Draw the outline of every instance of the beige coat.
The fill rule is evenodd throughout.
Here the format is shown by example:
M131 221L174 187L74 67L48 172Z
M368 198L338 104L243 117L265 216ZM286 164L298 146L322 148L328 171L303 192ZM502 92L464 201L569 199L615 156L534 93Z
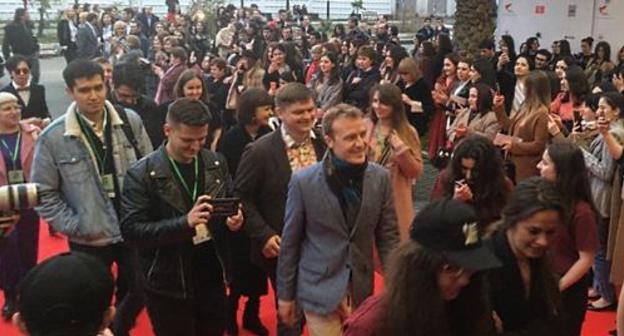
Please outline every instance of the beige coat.
M423 162L421 152L420 141L417 148L411 148L406 145L394 152L392 154L385 166L390 172L393 194L397 216L398 227L401 241L405 241L409 236L409 229L415 214L412 193L412 187L414 183L420 175L423 169ZM383 145L378 143L375 134L375 125L369 120L367 120L367 139L372 153L375 153ZM374 156L370 155L371 161Z
M459 110L457 115L451 126L447 131L447 137L455 142L455 128L461 125L465 126L470 130L472 134L477 134L485 137L491 140L493 140L496 135L501 129L501 127L497 120L496 115L493 111L491 111L482 116L481 114L476 115L469 123L470 110L468 108Z

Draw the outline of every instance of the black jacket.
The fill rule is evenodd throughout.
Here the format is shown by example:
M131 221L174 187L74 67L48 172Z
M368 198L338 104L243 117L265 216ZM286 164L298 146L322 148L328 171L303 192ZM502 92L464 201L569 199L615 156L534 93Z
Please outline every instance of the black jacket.
M502 267L489 272L488 276L491 287L491 296L492 307L503 323L504 335L521 335L552 336L561 335L559 325L560 321L557 316L555 298L552 297L558 294L557 282L551 272L547 271L543 263L547 261L544 258L530 260L531 278L530 294L527 300L523 282L516 258L510 247L505 231L500 231L485 243L502 263Z
M5 59L9 58L11 53L24 55L26 56L30 56L39 51L39 45L37 39L28 25L13 22L6 25L4 29L4 38L2 46L2 52Z
M122 194L122 212L121 229L124 240L138 249L140 275L147 291L180 299L195 297L192 278L192 264L194 248L192 241L194 230L188 226L186 214L191 210L183 197L183 190L176 181L167 158L165 147L161 146L155 151L145 157L128 170ZM204 186L199 194L219 198L229 196L231 188L231 181L225 161L222 156L204 149L200 154L204 169ZM223 238L227 227L224 219L212 219L209 224L218 256L224 270L227 270L228 250Z
M411 112L411 106L405 105L405 111L407 118L410 123L417 131L421 138L427 131L428 127L428 123L434 112L434 105L431 92L431 86L424 77L422 77L409 87L405 88L405 84L402 80L397 84L404 94L405 94L412 100L421 102L423 111L422 113L415 113Z
M27 106L17 92L16 88L15 88L11 82L10 84L6 86L0 90L2 92L8 92L13 94L18 98L18 102L22 108L22 119L33 117L44 118L50 117L45 95L45 88L43 85L32 83L30 85L30 96L29 101Z
M274 235L281 235L284 224L285 207L289 182L292 173L281 132L279 129L264 136L247 146L240 161L236 175L235 184L236 194L240 196L245 210L245 230L251 241L251 261L268 271L275 272L276 258L266 259L261 252L267 240ZM325 154L326 146L319 135L313 141L316 157L319 162Z
M363 111L367 111L369 104L370 89L380 82L381 76L378 68L374 67L370 71L365 71L358 69L351 73L345 82L343 96L344 102L355 106L359 108ZM354 83L354 79L360 77L360 82Z
M165 125L167 109L158 107L152 98L144 95L140 95L137 100L135 106L123 106L133 110L140 116L142 120L147 133L154 148L159 147L163 142L165 138L163 128L164 123ZM118 103L113 99L117 105Z
M75 47L75 43L71 41L71 31L69 21L68 19L62 19L58 21L57 30L57 36L59 43L60 46L71 46Z

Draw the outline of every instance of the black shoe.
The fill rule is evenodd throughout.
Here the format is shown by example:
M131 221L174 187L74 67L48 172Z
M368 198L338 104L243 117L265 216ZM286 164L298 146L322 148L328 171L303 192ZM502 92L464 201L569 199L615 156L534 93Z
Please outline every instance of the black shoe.
M226 327L226 332L231 336L238 336L239 332L237 321L238 299L239 301L240 295L231 294L228 298L227 306Z
M15 302L13 299L9 299L7 298L2 309L2 316L5 321L9 321L12 317L15 312L16 308L15 306Z
M269 332L267 328L263 325L258 316L259 314L260 301L258 297L250 297L246 303L245 310L243 316L243 328L259 336L268 336Z

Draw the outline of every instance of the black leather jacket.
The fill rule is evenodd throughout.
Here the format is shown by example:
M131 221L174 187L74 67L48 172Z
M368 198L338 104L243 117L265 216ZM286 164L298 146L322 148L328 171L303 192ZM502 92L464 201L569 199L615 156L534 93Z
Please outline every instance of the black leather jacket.
M188 226L186 215L190 209L183 199L182 191L174 177L163 145L130 168L125 179L122 197L122 214L121 229L124 240L138 249L140 275L147 291L179 299L194 297L194 291L191 271L194 248L192 240L195 231ZM214 198L225 197L231 193L231 180L225 159L219 154L203 149L200 154L204 167L204 184L203 195L209 195ZM213 242L223 270L227 270L229 255L224 237L227 227L224 220L212 219L208 225L213 237Z

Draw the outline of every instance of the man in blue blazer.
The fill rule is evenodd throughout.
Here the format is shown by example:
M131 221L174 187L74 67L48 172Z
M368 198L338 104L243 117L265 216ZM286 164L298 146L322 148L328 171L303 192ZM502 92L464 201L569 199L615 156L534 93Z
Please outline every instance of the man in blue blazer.
M280 316L287 325L296 321L295 301L305 313L310 335L341 335L341 325L350 312L372 294L374 281L373 242L376 246L383 265L389 253L398 243L397 222L388 171L379 165L367 162L366 126L363 114L358 108L345 104L339 104L327 112L323 119L324 136L330 152L324 160L294 174L290 182L286 207L285 222L278 261L277 281Z

